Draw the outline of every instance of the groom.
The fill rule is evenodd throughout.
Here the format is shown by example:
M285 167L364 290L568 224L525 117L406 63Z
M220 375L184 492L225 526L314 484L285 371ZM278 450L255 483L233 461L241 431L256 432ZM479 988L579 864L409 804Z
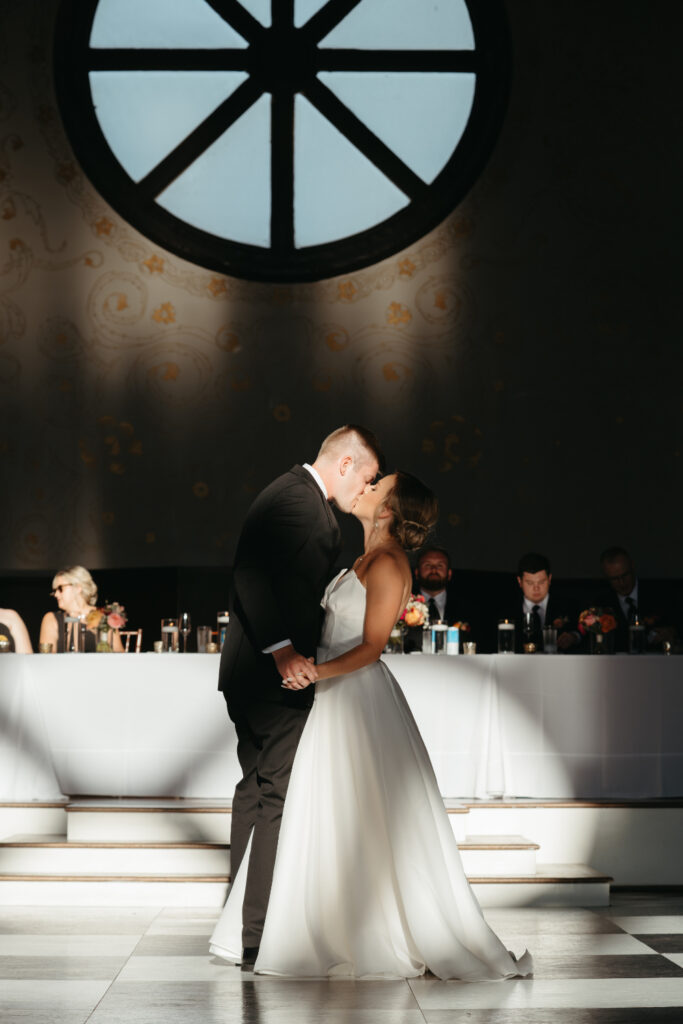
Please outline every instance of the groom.
M234 880L253 831L243 907L243 969L254 967L268 904L281 817L294 755L314 696L313 686L294 692L282 688L283 678L296 677L315 682L317 675L314 659L321 626L321 599L340 550L340 532L329 502L346 512L377 474L383 459L375 436L360 425L347 425L336 430L324 440L313 465L295 466L264 489L248 511L237 546L230 604L230 626L221 659L219 682L238 736L237 752L243 775L235 790L232 809L231 844L231 875Z

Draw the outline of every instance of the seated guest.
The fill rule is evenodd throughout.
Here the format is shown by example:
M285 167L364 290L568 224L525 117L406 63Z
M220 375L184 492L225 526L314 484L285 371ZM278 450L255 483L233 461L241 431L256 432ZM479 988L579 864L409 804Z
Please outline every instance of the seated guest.
M634 563L629 553L622 547L614 546L603 551L600 557L601 569L608 587L596 596L596 607L611 608L617 620L615 647L617 651L628 651L628 626L638 620L647 627L647 644L650 649L659 649L664 641L675 642L677 633L676 625L677 615L668 609L652 584L638 579Z
M427 604L431 622L441 621L451 625L458 621L466 621L461 599L453 593L449 585L452 579L452 571L449 553L445 549L437 547L423 549L418 557L415 575L416 594L422 594Z
M558 633L557 638L558 650L569 651L578 648L581 642L581 635L575 631L578 617L574 610L570 610L562 605L551 592L552 577L550 563L546 556L536 553L529 553L521 557L518 564L517 581L521 592L513 618L518 622L518 637L522 637L520 625L525 613L532 615L534 627L531 642L535 643L538 650L543 650L542 628L546 626L556 627Z
M96 611L97 587L88 570L80 565L61 570L54 576L52 594L57 600L58 610L46 613L42 619L40 634L40 644L50 643L54 652L72 651L78 649L74 631L80 624L76 622L65 623L65 616L79 620L85 624L85 652L95 652L97 645L97 625L101 617ZM124 652L119 630L109 630L109 645L114 652Z
M31 643L27 629L20 615L14 610L0 608L0 645L2 649L23 654L33 654Z

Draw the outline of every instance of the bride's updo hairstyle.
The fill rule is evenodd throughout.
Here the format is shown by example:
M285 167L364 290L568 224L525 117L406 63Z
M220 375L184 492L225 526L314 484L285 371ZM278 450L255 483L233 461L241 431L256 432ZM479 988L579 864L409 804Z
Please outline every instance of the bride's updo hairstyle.
M396 482L386 499L385 507L393 513L393 519L389 528L390 535L406 550L411 551L422 547L428 535L433 528L438 518L438 501L434 493L412 474L398 470L396 474Z

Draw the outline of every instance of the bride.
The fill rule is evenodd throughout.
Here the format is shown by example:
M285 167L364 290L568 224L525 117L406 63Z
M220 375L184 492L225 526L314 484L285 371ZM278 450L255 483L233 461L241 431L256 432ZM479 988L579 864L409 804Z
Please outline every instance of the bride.
M460 856L426 748L399 685L379 657L411 591L411 573L405 550L418 549L437 518L436 497L411 475L399 471L366 488L351 510L364 526L365 550L350 570L340 573L329 585L323 599L325 617L319 652L315 700L297 751L287 793L266 920L255 972L297 977L402 978L421 976L426 970L443 979L490 980L531 974L533 961L527 952L518 962L487 925L463 871ZM248 859L245 855L211 940L211 953L235 963L240 961L242 905ZM283 686L297 690L308 684L287 679Z

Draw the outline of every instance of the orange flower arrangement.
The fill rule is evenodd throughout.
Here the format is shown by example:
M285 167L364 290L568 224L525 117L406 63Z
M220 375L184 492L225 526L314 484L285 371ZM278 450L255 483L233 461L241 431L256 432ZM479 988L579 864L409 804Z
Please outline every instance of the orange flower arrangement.
M617 628L617 621L611 609L590 608L585 610L580 614L578 622L578 629L584 635L588 633L601 634L607 634Z
M422 626L427 622L429 617L426 603L423 595L411 595L405 608L398 622L402 622L408 627L415 627Z

